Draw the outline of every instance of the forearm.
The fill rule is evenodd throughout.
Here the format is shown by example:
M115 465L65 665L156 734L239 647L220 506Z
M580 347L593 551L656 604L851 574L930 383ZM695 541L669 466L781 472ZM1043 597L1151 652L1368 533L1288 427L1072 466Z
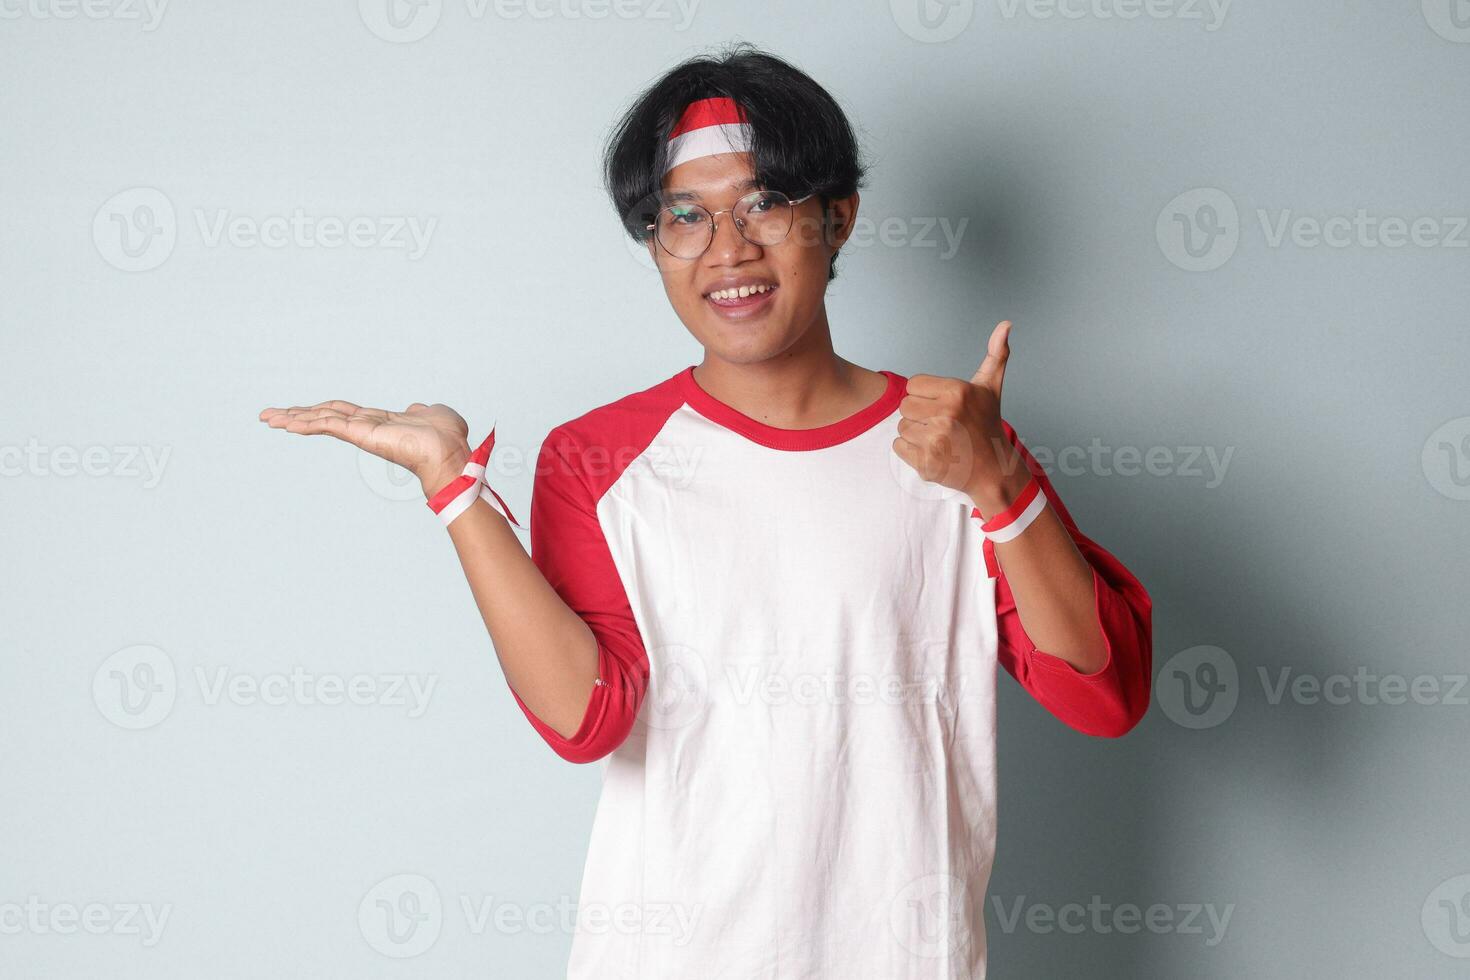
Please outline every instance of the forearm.
M503 518L478 497L466 511L450 516L449 532L510 687L545 737L574 736L591 702L603 643L542 573ZM335 400L310 406L264 408L258 418L272 427L304 435L329 435L415 473L429 501L462 476L468 462L485 462L470 450L465 438L468 428L462 417L445 405L414 403L400 413ZM493 435L481 446L488 455Z
M449 525L448 531L509 685L534 714L566 738L576 731L587 708L598 670L598 644L590 628L560 597L533 562L507 521L483 499L477 499L468 510Z
M1078 549L1058 515L1048 505L1024 532L1011 540L994 544L995 554L1009 584L1021 623L1037 648L1066 661L1081 673L1092 674L1106 666L1108 643L1098 622L1093 570ZM1022 465L1008 473L969 491L974 506L987 517L1003 511L1018 497L1032 476Z

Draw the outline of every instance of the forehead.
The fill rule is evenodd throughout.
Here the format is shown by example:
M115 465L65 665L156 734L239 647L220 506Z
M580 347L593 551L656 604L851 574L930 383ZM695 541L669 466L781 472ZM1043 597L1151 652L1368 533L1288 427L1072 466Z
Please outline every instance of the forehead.
M737 198L761 186L754 174L752 155L746 152L708 155L687 161L670 170L662 182L661 197L668 201L686 200L705 201Z

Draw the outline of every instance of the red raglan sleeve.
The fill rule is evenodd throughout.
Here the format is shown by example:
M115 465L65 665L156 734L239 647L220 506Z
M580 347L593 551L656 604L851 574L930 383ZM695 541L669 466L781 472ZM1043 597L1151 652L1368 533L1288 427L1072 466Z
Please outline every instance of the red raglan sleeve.
M1002 565L996 587L999 661L1036 700L1061 721L1082 733L1103 737L1119 737L1133 728L1146 712L1150 697L1152 668L1151 599L1141 584L1117 558L1080 532L1045 473L1008 424L1003 422L1004 431L1040 484L1041 489L1092 570L1096 614L1108 648L1107 662L1096 674L1082 674L1064 660L1038 649L1024 630Z
M578 730L568 739L538 718L512 689L512 694L532 725L558 755L571 762L586 763L602 758L618 747L629 734L647 687L649 671L644 645L597 516L596 502L600 494L596 472L586 464L587 455L573 435L559 428L548 435L540 450L534 480L529 532L532 560L561 598L589 626L598 644L598 678Z

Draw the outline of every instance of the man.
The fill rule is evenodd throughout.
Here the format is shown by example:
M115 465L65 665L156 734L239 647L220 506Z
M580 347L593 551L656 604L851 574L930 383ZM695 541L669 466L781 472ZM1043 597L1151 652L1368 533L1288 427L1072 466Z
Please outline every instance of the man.
M635 101L610 139L605 161L608 188L629 232L648 247L675 312L705 350L700 364L555 428L542 445L532 494L529 558L508 523L509 512L482 480L491 440L471 454L465 421L446 406L415 404L400 414L338 402L261 413L273 428L333 435L412 469L451 537L515 698L536 730L562 758L607 765L586 864L569 978L983 978L986 964L983 902L995 845L995 669L998 662L1061 721L1094 736L1122 736L1146 711L1151 669L1149 596L1122 564L1079 532L1044 474L999 414L1011 324L996 327L979 368L967 379L866 370L835 354L823 296L857 214L863 170L850 125L829 93L788 63L744 47L677 66Z

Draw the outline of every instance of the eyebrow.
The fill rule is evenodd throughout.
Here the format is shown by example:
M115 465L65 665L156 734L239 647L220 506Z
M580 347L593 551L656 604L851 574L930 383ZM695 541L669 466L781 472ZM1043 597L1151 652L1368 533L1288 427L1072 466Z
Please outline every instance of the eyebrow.
M660 199L667 204L683 201L697 201L701 199L701 195L697 191L678 189L660 193ZM739 191L760 189L763 185L760 181L754 178L750 178L745 181L728 185L732 189Z

